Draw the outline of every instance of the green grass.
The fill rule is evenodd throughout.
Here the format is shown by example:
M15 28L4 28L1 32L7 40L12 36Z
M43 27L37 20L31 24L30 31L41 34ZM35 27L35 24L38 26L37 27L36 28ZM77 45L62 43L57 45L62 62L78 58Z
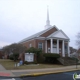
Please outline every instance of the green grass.
M11 70L18 69L16 70L20 69L18 70L27 69L35 69L48 68L52 68L63 67L63 65L59 65L49 64L45 64L33 65L23 65L15 68L14 66L16 62L15 62L11 60L7 59L1 60L0 58L0 64L6 68L4 69ZM18 62L17 61L17 63L18 63Z

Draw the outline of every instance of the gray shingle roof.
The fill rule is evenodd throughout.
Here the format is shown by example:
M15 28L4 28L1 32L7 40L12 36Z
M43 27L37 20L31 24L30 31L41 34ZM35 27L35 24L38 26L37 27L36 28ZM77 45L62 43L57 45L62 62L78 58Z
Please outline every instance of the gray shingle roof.
M20 43L21 43L34 38L37 37L38 37L42 34L55 27L58 28L55 26L53 26L49 28L39 32L35 34L24 39L19 42Z

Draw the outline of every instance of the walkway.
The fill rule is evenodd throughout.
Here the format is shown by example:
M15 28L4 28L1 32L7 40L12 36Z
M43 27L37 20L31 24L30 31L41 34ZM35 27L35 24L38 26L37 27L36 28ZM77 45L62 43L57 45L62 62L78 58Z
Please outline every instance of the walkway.
M14 76L13 74L10 70L6 70L0 63L0 76Z

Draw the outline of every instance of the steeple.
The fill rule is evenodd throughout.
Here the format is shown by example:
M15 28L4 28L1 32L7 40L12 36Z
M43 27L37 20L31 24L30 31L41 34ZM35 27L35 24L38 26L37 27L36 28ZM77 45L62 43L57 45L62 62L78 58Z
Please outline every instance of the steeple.
M47 30L47 28L51 27L49 17L49 10L47 5L47 18L45 27Z
M46 24L49 25L50 25L49 17L49 13L48 6L47 7L47 19Z

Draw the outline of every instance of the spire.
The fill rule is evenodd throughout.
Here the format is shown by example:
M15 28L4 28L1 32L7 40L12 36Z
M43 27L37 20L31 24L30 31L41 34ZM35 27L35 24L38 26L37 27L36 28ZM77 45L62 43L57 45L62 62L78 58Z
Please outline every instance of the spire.
M47 17L46 24L45 28L47 29L47 28L51 27L49 17L49 10L47 5Z
M50 25L49 17L49 13L48 6L47 7L47 18L46 25Z

